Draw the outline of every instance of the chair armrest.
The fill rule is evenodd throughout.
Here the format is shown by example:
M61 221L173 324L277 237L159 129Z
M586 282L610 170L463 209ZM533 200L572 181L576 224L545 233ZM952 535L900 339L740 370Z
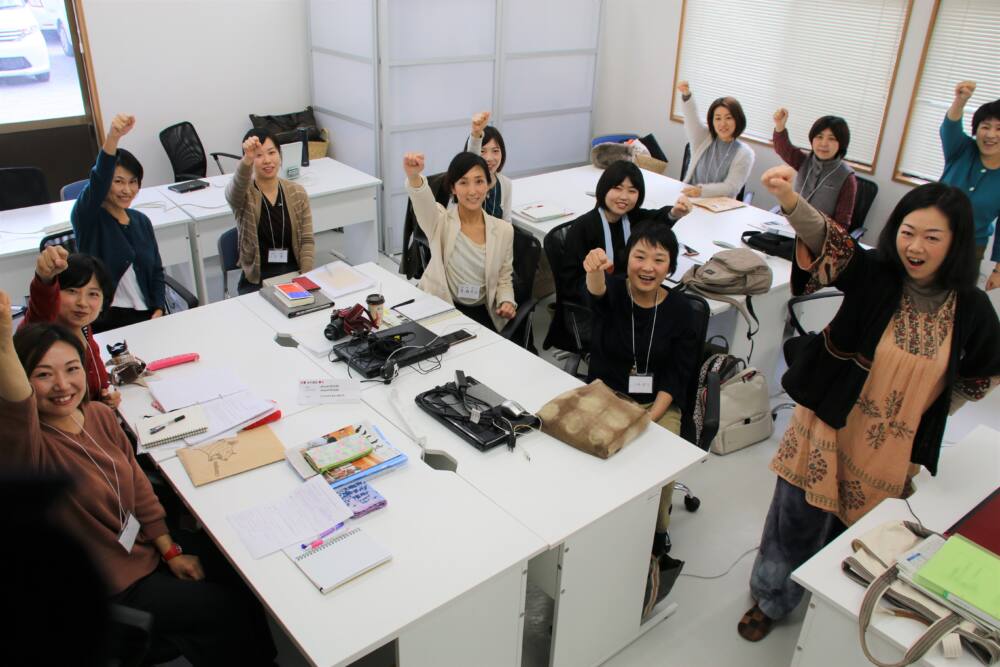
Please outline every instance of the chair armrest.
M849 232L850 237L859 243L867 229L863 227L859 227Z
M198 298L194 295L181 283L169 275L165 275L164 279L167 287L177 294L178 297L184 301L189 309L193 309L199 305Z
M539 301L534 298L530 298L524 303L518 306L515 317L508 321L508 322L499 333L504 339L510 340L512 336L525 320L531 316Z
M804 330L794 310L794 306L797 304L814 300L833 297L842 297L843 293L839 291L824 291L811 294L793 297L787 301L787 309L792 326L800 336L809 333Z
M225 173L222 167L221 161L219 159L220 157L224 157L233 159L237 160L241 160L242 156L230 153L222 152L212 152L208 154L214 159L221 174Z
M579 367L582 360L582 356L578 354L570 354L564 363L563 370L573 376L578 376Z

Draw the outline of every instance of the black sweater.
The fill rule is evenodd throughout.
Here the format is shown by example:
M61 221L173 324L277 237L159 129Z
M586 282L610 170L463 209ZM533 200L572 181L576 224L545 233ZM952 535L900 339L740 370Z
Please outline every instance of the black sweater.
M601 379L610 389L627 394L629 372L636 360L638 372L647 372L647 352L649 348L654 309L636 306L634 310L635 320L635 344L637 351L633 357L632 332L632 304L627 291L624 277L608 277L606 292L601 298L588 294L593 311L591 353L588 369L588 380ZM698 345L694 328L694 318L687 297L668 289L667 297L657 306L656 323L648 365L648 373L653 375L653 392L649 394L630 394L631 398L642 404L652 402L660 391L670 393L674 403L683 411L687 405L687 387L694 369Z
M830 230L824 250L847 263L831 284L844 292L843 304L824 331L804 344L782 379L783 386L793 400L816 413L819 418L836 430L843 427L867 379L877 345L900 303L903 290L903 278L895 267L878 258L874 250L861 250L847 235ZM986 294L974 286L957 293L951 352L945 376L946 387L922 417L913 442L911 461L924 466L935 475L952 392L956 388L962 395L975 399L981 398L989 389L991 378L1000 374L1000 322ZM795 294L817 287L816 281L793 263L792 287Z

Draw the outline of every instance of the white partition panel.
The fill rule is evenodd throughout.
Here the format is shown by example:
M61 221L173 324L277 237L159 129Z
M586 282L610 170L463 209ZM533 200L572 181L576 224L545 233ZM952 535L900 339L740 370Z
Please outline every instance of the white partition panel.
M313 52L313 63L314 104L327 111L369 122L374 120L375 112L374 89L373 85L374 71L373 64L322 52Z
M518 146L516 151L510 150L504 172L537 172L568 165L578 165L588 161L590 151L591 113L587 112L541 117L533 117L506 121L504 125L504 139L507 146Z
M594 83L595 56L586 54L580 55L571 55L511 58L505 62L503 81L503 111L505 115L591 107Z
M601 5L601 0L503 0L503 41L505 53L557 51L584 49L595 49L598 43Z
M393 66L389 68L388 89L384 106L384 117L392 128L417 124L436 123L469 118L477 111L491 108L493 99L493 61L474 61L473 62Z
M425 174L429 175L445 171L452 158L464 149L464 144L468 135L467 125L452 126L418 130L393 132L389 137L383 171L386 190L392 192L404 190L405 176L402 166L402 155L406 152L421 152L425 154L426 163Z
M311 0L309 4L309 21L311 44L312 49L325 49L370 59L375 51L374 18L371 2L354 0Z
M377 143L377 137L374 129L344 118L327 114L320 111L315 111L317 122L330 131L330 154L339 161L370 174L374 174L378 172L376 156L374 149Z
M495 47L495 0L435 0L431 1L389 0L387 22L388 56L391 62L403 60L456 59L479 57L493 58Z

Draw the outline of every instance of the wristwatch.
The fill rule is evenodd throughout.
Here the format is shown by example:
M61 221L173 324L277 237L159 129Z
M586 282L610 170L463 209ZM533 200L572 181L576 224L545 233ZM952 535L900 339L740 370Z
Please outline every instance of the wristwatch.
M171 546L161 557L164 562L167 562L183 553L181 546L174 541Z

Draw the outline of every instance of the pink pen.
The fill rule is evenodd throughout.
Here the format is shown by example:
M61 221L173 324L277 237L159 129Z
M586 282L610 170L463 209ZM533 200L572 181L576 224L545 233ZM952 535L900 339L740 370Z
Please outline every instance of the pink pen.
M300 544L301 549L311 549L322 545L325 538L344 526L344 522L342 522L333 527L320 533L315 540L308 544Z

